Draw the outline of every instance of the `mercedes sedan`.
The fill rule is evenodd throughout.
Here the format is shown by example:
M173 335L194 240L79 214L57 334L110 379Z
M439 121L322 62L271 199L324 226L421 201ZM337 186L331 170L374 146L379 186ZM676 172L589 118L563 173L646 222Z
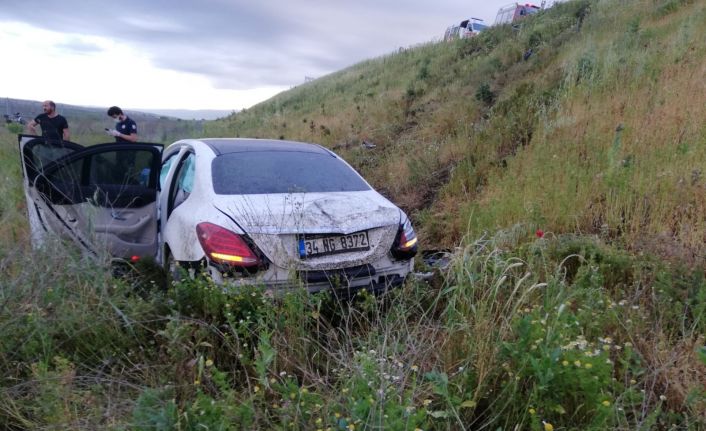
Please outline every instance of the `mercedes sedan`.
M278 290L299 286L315 291L332 287L349 290L366 289L380 291L401 284L412 269L417 247L417 237L406 214L376 191L350 166L332 151L318 145L280 140L241 139L189 139L176 142L165 149L160 145L144 143L114 143L85 147L69 142L58 142L21 134L19 140L24 172L24 184L33 245L42 245L50 235L71 239L86 253L94 256L133 260L150 256L177 275L198 272L206 273L217 282L237 285L259 284Z

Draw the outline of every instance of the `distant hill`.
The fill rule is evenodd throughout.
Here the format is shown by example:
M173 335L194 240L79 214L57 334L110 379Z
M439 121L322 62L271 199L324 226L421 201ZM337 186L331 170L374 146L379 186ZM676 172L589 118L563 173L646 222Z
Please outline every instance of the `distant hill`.
M142 109L141 112L154 114L158 115L178 118L188 120L213 120L226 117L237 112L238 111L232 110L193 110L171 109Z
M184 113L188 111L168 110L161 113L134 111L123 108L127 115L138 123L138 134L141 141L167 144L179 139L202 136L205 120L187 120L177 117L178 112ZM107 107L89 107L65 104L57 102L57 111L68 119L71 132L71 140L83 144L91 144L108 142L112 139L103 132L104 128L112 128L115 123L106 115ZM37 101L7 98L2 98L0 102L0 107L5 115L19 113L28 121L32 119L42 112L42 101ZM167 111L172 111L174 115L168 115ZM190 111L195 113L200 111Z

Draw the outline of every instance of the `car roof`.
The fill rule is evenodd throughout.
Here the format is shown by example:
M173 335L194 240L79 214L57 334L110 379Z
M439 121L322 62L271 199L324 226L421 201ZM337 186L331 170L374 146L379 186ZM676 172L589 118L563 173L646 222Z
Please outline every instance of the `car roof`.
M231 153L248 152L303 152L333 155L330 151L319 145L292 141L280 140L240 138L213 138L211 139L198 139L202 142L210 147L214 152L218 156Z

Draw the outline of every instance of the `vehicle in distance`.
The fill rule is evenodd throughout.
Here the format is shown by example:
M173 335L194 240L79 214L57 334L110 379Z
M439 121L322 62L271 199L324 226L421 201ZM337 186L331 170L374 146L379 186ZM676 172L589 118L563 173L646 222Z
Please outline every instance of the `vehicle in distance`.
M311 292L334 286L351 290L363 288L380 291L401 284L412 269L417 247L417 237L406 214L376 191L340 157L321 146L290 141L247 139L189 139L176 142L164 150L162 145L143 143L115 143L84 147L74 143L52 141L20 134L19 140L33 245L43 244L49 234L73 240L86 254L136 260L149 255L176 273L179 267L207 272L217 283L263 284L276 290L302 284Z
M542 8L533 4L527 3L523 4L519 3L513 3L499 9L499 10L496 16L495 25L499 25L511 23L514 23L528 16L539 12Z
M460 24L450 26L445 30L444 41L451 41L457 39L462 39L472 37L487 29L487 26L484 24L482 19L476 18L472 18L461 21Z

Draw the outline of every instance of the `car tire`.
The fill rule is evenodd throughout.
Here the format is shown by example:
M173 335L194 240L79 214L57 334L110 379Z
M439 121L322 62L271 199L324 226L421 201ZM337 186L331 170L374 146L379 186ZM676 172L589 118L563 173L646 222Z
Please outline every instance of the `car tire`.
M169 280L170 284L173 282L177 282L188 279L194 280L200 272L201 273L198 262L176 261L171 253L167 248L166 253L166 256L164 268Z

